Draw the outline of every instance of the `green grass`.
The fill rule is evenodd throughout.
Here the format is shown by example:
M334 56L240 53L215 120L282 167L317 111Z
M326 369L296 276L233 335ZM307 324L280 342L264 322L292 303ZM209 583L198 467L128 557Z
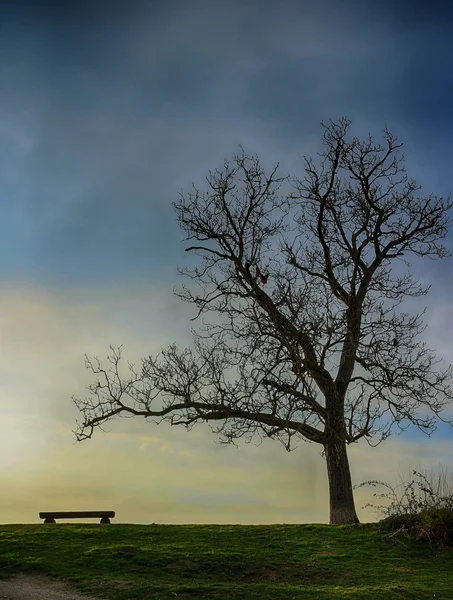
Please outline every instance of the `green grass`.
M0 525L0 571L7 576L15 572L35 572L69 580L81 591L112 600L152 600L202 598L206 600L289 600L294 599L327 600L427 599L448 600L453 599L453 550L439 550L424 543L404 541L406 547L380 532L375 523L355 526L303 525L277 525L255 526L225 525L135 525L64 524L48 525Z

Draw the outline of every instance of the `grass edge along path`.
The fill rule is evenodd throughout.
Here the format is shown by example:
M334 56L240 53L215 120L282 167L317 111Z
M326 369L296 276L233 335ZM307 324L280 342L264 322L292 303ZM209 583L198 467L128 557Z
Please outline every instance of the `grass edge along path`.
M420 542L401 541L380 532L376 524L337 526L318 524L294 525L193 525L63 524L52 525L0 525L0 574L7 576L17 572L33 572L67 580L82 592L111 600L162 600L178 598L202 598L208 600L289 600L293 599L334 600L371 600L401 598L417 600L453 600L453 550L440 550Z

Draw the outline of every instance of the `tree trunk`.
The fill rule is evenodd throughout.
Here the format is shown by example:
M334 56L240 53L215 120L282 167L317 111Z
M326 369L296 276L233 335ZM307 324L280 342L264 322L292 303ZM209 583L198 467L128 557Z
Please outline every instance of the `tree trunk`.
M327 465L329 488L330 512L330 524L346 524L359 523L355 508L351 477L345 441L338 436L331 436L324 446Z

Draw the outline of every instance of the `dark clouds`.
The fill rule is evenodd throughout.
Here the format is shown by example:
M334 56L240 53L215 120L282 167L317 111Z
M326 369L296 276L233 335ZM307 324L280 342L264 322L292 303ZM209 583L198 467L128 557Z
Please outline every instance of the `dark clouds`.
M0 135L0 201L4 217L0 227L1 275L28 279L85 281L119 278L168 276L185 259L172 205L181 187L188 189L192 180L200 181L241 143L268 162L298 165L303 154L316 152L321 133L318 121L345 114L353 119L359 133L380 133L385 122L409 145L409 154L424 154L426 170L444 186L451 157L448 105L451 82L449 62L451 20L417 5L411 13L405 3L263 2L109 2L3 3L0 36L0 110L3 118Z

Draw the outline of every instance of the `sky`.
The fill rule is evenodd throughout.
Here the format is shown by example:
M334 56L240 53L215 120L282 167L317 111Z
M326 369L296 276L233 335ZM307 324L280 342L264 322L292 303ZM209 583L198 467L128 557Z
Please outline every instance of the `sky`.
M194 309L172 293L185 282L176 268L191 265L172 205L181 189L188 191L242 146L269 167L280 161L282 174L302 175L303 155L314 156L322 149L320 122L348 116L354 135L380 137L385 125L403 142L408 172L423 186L423 194L447 195L451 190L452 139L451 97L453 90L453 10L447 3L330 1L183 1L102 0L39 2L17 0L0 6L0 431L0 523L37 523L39 510L115 510L117 523L327 523L329 514L326 468L319 445L302 442L289 454L277 440L222 447L207 425L199 424L191 430L124 419L109 422L108 433L97 431L92 440L75 444L72 431L79 416L70 396L83 396L92 378L85 368L84 353L106 360L110 344L123 346L123 358L136 363L174 341L181 347L191 346ZM348 448L354 483L378 478L392 484L410 479L411 469L447 469L453 462L453 429L442 424L431 438L412 428L372 449L363 441ZM448 364L452 363L452 259L417 263L416 274L433 289L426 298L425 341ZM356 507L362 522L377 520L376 512L361 507L373 500L373 489L356 490Z

